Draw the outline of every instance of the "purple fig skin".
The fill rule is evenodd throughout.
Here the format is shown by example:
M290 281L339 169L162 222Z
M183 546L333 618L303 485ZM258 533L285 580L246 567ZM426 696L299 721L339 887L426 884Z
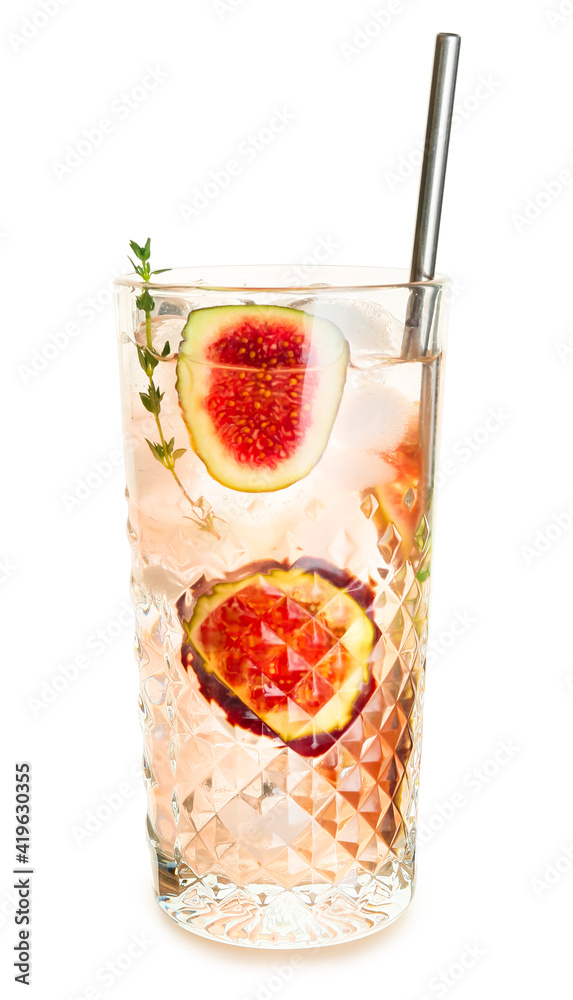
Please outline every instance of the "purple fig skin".
M353 705L351 717L343 728L308 735L287 742L248 707L224 682L205 668L204 661L192 643L184 640L181 651L182 666L187 670L192 669L198 681L200 691L207 701L214 702L222 708L229 723L259 736L265 736L305 757L318 757L328 752L352 724L366 706L376 687L376 683L370 669L367 681L361 685ZM219 583L238 582L258 574L267 574L276 569L286 570L297 569L310 573L315 572L338 588L345 589L349 596L361 606L374 626L375 634L371 655L378 643L381 633L373 618L372 611L374 592L371 587L327 562L306 557L291 565L286 561L260 561L249 565L221 580L207 581L204 576L176 602L180 620L188 619L191 610L202 596L212 593L212 589Z

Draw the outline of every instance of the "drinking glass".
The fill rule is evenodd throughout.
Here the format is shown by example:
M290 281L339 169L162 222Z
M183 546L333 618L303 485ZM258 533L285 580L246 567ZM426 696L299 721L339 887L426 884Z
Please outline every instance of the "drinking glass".
M404 910L412 896L430 574L433 491L447 279L409 284L407 272L377 268L332 266L301 269L264 266L171 270L147 285L134 273L116 279L132 581L148 807L147 830L158 904L180 925L204 937L254 947L299 948L353 940L386 926Z

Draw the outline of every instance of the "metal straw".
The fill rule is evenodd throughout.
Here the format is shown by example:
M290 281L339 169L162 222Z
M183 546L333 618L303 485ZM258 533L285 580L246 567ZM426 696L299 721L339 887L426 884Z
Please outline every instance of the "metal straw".
M441 33L437 34L425 140L410 277L411 283L429 281L434 277L454 99L461 38L457 34ZM425 355L428 347L433 309L433 296L430 289L413 289L409 299L402 349L402 358L413 358ZM424 291L430 294L430 299L424 299Z
M461 38L457 34L439 33L436 39L435 52L413 250L409 282L415 283L431 281L434 277L448 152ZM424 508L428 510L431 504L434 478L436 427L436 398L439 370L434 372L428 363L422 366L419 419L420 463L420 489ZM439 286L424 285L411 290L407 307L402 348L402 359L424 358L428 352Z

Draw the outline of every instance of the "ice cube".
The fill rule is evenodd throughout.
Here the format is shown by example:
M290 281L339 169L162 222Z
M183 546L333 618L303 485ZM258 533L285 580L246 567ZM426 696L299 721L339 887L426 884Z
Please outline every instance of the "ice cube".
M185 300L166 300L162 302L158 311L158 316L173 315L183 316L187 317L189 310L189 306Z
M385 383L388 366L379 366L375 369L359 371L355 369L350 370L332 436L338 445L347 449L362 452L387 452L396 447L404 437L408 423L412 415L413 402L393 387Z
M169 342L170 350L168 357L172 358L177 353L183 328L187 320L187 315L176 315L167 313L151 318L151 322L153 351L160 355L166 342ZM135 332L135 342L142 347L147 346L146 324L144 320Z
M292 307L303 309L317 316L323 317L338 326L349 343L353 363L360 367L366 367L378 363L381 357L398 356L402 338L402 325L385 309L377 302L367 299L334 298L318 296L302 298L292 303Z
M327 480L331 487L335 486L346 492L350 490L360 490L389 481L393 478L394 473L392 467L378 454L372 450L368 451L354 447L344 447L338 442L331 440L327 449L317 468L318 472Z

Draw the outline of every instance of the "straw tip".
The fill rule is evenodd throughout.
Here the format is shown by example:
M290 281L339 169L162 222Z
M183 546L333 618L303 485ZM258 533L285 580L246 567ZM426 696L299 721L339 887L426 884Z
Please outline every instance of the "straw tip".
M461 42L461 37L459 34L446 32L441 32L437 34L437 38L442 39L455 39Z

